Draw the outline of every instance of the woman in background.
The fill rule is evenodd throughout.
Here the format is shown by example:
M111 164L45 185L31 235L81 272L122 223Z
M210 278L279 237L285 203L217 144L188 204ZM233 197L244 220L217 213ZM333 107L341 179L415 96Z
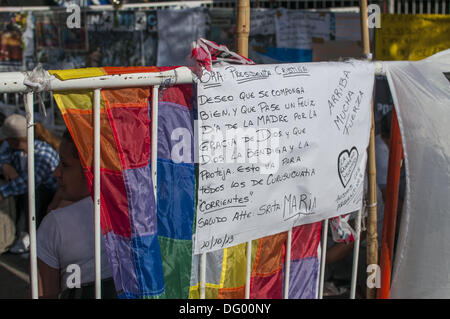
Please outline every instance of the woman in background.
M95 299L95 261L94 250L95 244L94 235L95 231L94 224L94 204L92 200L76 147L69 133L65 132L59 151L60 157L60 163L54 173L58 180L60 198L72 203L48 213L43 220L37 232L37 247L39 286L39 297L55 299ZM101 260L102 298L118 298L112 277L112 269L109 263L104 242L102 237L101 244Z

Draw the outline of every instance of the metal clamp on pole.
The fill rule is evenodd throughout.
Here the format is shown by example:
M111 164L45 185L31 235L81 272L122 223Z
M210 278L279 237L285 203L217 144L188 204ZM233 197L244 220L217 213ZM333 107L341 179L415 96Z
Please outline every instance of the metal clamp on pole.
M37 92L48 91L50 90L50 82L52 78L53 77L48 74L48 72L44 70L41 64L38 64L31 72L27 72L25 73L25 77L23 81L23 84L29 88L29 91Z

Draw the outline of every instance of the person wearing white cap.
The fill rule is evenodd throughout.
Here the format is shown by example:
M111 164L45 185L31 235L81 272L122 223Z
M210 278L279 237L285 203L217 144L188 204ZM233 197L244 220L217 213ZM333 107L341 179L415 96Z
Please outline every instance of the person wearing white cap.
M27 125L25 116L17 114L13 114L6 118L0 130L0 139L7 141L9 145L4 152L0 153L0 165L3 176L8 182L0 186L0 200L12 196L18 196L18 219L16 223L16 230L18 238L9 251L12 253L26 253L29 249L28 222L28 199L27 195L28 189L27 158ZM36 219L38 225L46 212L46 207L50 202L57 188L57 182L53 172L59 164L59 156L55 149L44 140L35 139L34 144L35 171Z

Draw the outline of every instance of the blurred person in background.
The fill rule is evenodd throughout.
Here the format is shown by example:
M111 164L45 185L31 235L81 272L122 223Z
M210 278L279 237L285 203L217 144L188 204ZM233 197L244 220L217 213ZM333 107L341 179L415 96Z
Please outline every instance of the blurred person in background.
M2 174L7 183L0 186L0 200L13 196L17 198L16 240L9 250L12 253L19 254L29 252L28 215L28 199L27 128L27 122L24 116L17 114L13 114L6 118L0 130L0 140L6 140L7 144L0 154L0 165ZM35 128L34 154L35 164L35 186L36 222L38 226L47 210L47 207L50 203L57 189L57 182L53 173L59 163L59 156L56 150L59 144L59 140L45 128L37 122Z

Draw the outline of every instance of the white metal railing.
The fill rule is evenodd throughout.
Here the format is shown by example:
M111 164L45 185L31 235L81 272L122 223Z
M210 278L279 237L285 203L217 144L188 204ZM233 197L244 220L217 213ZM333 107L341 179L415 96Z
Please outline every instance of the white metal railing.
M62 81L53 76L48 75L46 89L52 91L90 89L94 91L94 194L95 254L95 291L96 298L101 298L100 243L101 238L100 217L100 105L100 90L106 88L117 88L153 86L152 123L152 140L157 140L158 113L158 94L159 86L169 83L173 85L193 83L193 76L189 68L181 67L170 71L150 73L140 73L77 79ZM34 161L34 137L33 92L22 82L29 74L20 72L0 73L0 93L23 93L25 97L25 104L27 123L28 181L30 251L31 287L32 299L38 299L38 282L36 244L36 235ZM351 291L350 298L354 298L356 285L361 217L362 209L358 213L356 220L356 233L351 284ZM318 294L319 298L323 298L323 291L327 241L328 219L323 222L323 230L320 263L319 290ZM283 298L289 298L289 277L292 234L292 228L288 233ZM202 254L200 260L200 297L205 299L206 265L206 254ZM248 241L247 248L246 286L245 295L246 299L250 296L251 252L251 241ZM152 161L152 172L155 196L157 183L157 143L152 143L151 157ZM374 61L376 74L383 74L383 64Z
M189 68L179 68L175 70L163 72L120 75L62 81L53 76L48 75L46 89L52 91L69 90L94 89L94 204L95 210L94 214L95 234L95 284L96 298L100 298L101 292L100 242L101 238L100 219L100 90L104 88L138 87L143 86L154 86L154 93L158 91L158 86L169 81L174 84L185 83L192 83L192 76ZM0 73L0 82L2 86L0 93L25 93L25 106L27 122L28 183L30 251L30 258L31 294L33 299L38 299L38 282L36 244L36 232L34 162L34 131L33 92L23 83L28 73L16 72ZM152 148L152 160L157 160L156 148ZM156 186L156 165L152 165L154 181ZM158 109L156 97L154 108ZM154 129L151 134L156 134ZM158 93L153 95L158 97Z

